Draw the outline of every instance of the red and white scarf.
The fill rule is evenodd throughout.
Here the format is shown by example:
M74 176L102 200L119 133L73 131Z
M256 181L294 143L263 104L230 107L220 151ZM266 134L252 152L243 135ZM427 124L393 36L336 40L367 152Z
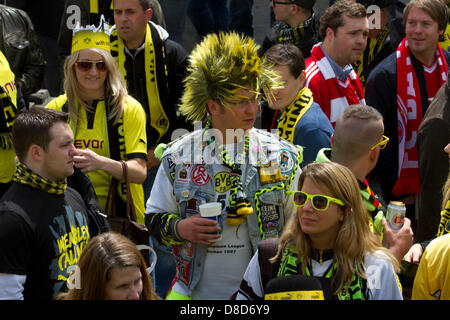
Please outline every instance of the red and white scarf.
M321 43L314 46L311 52L311 57L306 60L306 85L313 93L314 101L319 104L323 111L327 116L334 127L336 120L346 107L353 104L365 104L363 88L358 76L354 70L350 72L345 81L342 81L337 78L333 69L329 61L325 55L321 47Z
M397 104L398 126L398 141L399 145L398 152L398 179L392 192L397 198L409 194L420 194L420 184L418 166L418 160L417 141L418 129L422 121L422 105L419 85L410 56L410 52L408 46L408 42L405 37L397 49ZM440 74L441 85L446 82L448 69L444 55L441 48L438 43L436 51L436 57Z

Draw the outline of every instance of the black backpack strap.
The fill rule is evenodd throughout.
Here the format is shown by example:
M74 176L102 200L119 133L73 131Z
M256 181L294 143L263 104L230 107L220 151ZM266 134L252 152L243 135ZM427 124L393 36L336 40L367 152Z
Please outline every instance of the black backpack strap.
M28 215L24 210L24 209L15 203L11 201L2 201L0 204L0 211L7 211L12 212L16 214L22 218L33 231L35 230L36 224L32 222Z
M125 145L124 143L125 159L122 159L121 156L120 144L121 138L119 134L119 128L122 124L123 127L123 113L121 122L114 124L114 118L111 119L107 119L107 124L109 144L110 158L117 161L123 160L127 161ZM118 216L124 216L120 213L126 212L126 202L122 201L119 196L113 197L114 203L115 212L119 213ZM124 183L112 177L110 187L114 188L114 192L117 192L117 185L122 184L121 188L125 188ZM109 117L110 111L110 106L107 100L105 100L105 107L107 111L107 117ZM122 137L125 137L126 132L124 132ZM115 180L116 184L114 187L113 182ZM109 214L112 212L107 212Z
M260 242L258 246L258 261L259 263L263 288L265 288L267 284L276 274L278 267L279 263L272 263L268 260L274 257L277 251L279 239L277 238L270 238Z
M85 203L87 216L88 218L89 230L91 237L101 233L111 231L111 228L108 221L108 218L104 211L100 205L96 194L91 181L89 177L78 168L74 167L74 171L73 175L67 178L67 186L70 187L78 192Z

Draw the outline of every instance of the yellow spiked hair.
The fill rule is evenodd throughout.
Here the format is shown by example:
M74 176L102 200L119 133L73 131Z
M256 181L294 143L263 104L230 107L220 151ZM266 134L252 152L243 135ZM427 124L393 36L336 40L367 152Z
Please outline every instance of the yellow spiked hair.
M207 116L207 103L210 99L226 107L229 101L236 93L240 89L248 85L259 95L262 90L269 95L273 89L278 89L283 85L277 73L267 66L263 62L258 56L257 51L259 47L252 38L240 35L234 32L226 33L221 32L217 34L209 34L195 47L189 57L188 75L184 81L185 88L182 98L180 109L181 113L190 121L201 121Z

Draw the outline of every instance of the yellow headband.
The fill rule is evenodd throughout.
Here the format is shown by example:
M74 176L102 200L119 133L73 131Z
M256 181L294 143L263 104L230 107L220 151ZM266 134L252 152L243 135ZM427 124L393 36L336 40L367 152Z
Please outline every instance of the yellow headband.
M81 29L78 25L73 31L72 44L71 53L84 49L89 49L96 48L105 50L110 52L110 29L102 14L100 21L99 27L95 27L94 25L89 25Z

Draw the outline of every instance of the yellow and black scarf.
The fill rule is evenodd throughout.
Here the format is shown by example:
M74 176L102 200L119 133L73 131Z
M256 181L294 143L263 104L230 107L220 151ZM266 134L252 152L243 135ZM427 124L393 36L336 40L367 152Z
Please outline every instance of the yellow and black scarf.
M48 193L58 195L62 195L66 191L67 185L67 178L56 182L47 180L39 175L33 172L22 162L18 161L16 166L16 170L12 178L13 181L22 184L30 186Z
M229 206L227 208L227 214L226 223L230 225L239 225L244 222L247 216L253 213L253 208L248 200L243 187L241 179L242 174L241 165L235 162L233 158L228 153L222 144L217 146L220 152L219 156L223 162L222 164L229 168L231 171L230 175L231 183L229 202ZM209 144L215 144L215 138L209 135L209 131L212 127L212 123L210 119L206 123L204 135L206 136L208 146ZM242 156L242 159L245 160L248 154L249 148L250 136L247 132L244 137L244 148Z
M309 18L305 21L296 27L292 28L285 28L280 30L280 33L278 38L278 42L281 43L292 43L297 46L299 46L301 42L304 38L307 33L308 28L310 28L314 22L315 15L313 13L310 18Z
M281 116L278 123L277 127L278 131L278 135L282 138L292 143L294 138L295 130L296 126L305 113L309 110L313 102L312 92L309 88L305 87L299 91L296 98L287 108L285 112Z
M375 59L377 55L381 50L389 34L389 28L387 25L382 28L380 32L375 39L368 39L367 45L365 50L358 60L353 64L355 70L359 77L363 87L365 87L366 77L368 73L370 65L372 64Z
M161 102L158 87L156 64L156 53L150 26L148 23L145 39L145 49L144 47L146 78L146 90L147 94L150 118L150 125L159 133L159 137L156 142L156 146L159 141L169 129L169 121ZM118 63L119 69L126 81L127 77L127 72L125 66L126 56L125 51L125 46L123 40L119 37L116 29L113 29L111 36L111 53ZM162 50L163 60L165 60L165 55L164 46L161 45ZM164 72L167 79L167 67L164 63ZM155 28L154 32L158 32Z

